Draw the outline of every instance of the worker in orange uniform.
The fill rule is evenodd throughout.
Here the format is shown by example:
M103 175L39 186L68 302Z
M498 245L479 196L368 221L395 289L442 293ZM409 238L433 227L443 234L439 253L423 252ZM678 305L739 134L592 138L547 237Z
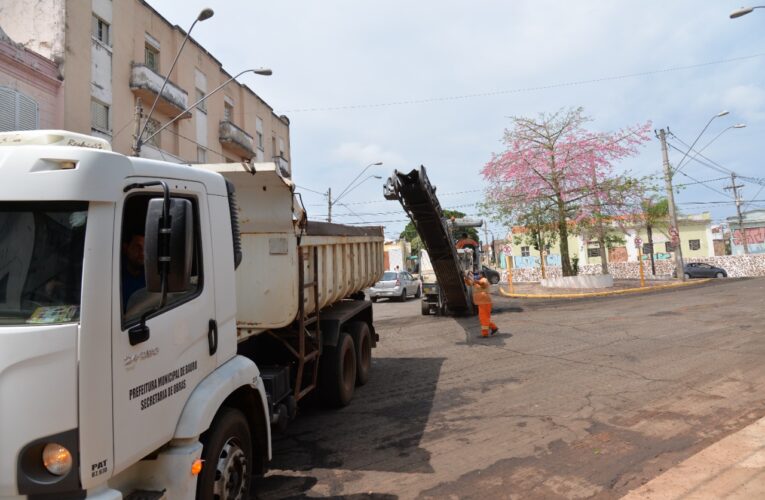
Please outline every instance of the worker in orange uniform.
M478 244L476 241L469 237L467 233L462 233L461 236L456 243L455 246L458 249L462 249L466 247L471 247L475 252L478 248Z
M492 300L489 291L490 285L483 272L479 270L477 281L468 270L465 275L465 283L469 286L473 286L473 303L477 306L479 314L479 319L481 326L481 335L485 338L497 333L498 329L497 325L491 321Z

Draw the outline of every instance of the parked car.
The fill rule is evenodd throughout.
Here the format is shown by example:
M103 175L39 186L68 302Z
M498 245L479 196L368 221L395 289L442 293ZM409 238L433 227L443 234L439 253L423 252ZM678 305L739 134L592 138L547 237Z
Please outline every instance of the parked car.
M490 268L486 266L482 266L482 270L484 273L488 281L492 284L498 284L500 280L500 273L497 271Z
M401 272L389 271L384 273L381 279L372 287L365 290L371 301L376 302L378 298L385 297L392 299L396 299L403 302L411 295L418 299L421 295L421 284L420 280L413 277L410 273L403 271Z
M685 278L722 278L727 277L727 273L724 269L704 263L687 263L684 267Z

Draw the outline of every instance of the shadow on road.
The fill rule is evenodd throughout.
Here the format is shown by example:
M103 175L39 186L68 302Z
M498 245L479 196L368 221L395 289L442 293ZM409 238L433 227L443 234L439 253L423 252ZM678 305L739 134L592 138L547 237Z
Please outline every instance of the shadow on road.
M315 406L301 408L300 413L283 434L275 434L273 441L273 460L269 468L275 472L263 478L258 487L258 499L294 497L310 490L317 480L309 475L280 475L279 471L307 472L316 469L370 470L389 472L410 472L431 473L430 452L419 446L434 403L437 384L444 358L373 358L372 377L366 386L357 388L354 399L348 407L340 410L328 410ZM392 498L392 496L373 496L336 498ZM437 404L457 404L457 402L442 400Z

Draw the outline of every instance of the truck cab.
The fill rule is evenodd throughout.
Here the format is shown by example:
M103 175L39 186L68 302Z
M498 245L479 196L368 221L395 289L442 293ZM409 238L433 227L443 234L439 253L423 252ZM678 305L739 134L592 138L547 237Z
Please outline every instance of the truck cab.
M206 170L112 153L105 141L58 130L0 134L0 333L0 498L121 498L140 493L143 498L194 498L201 489L226 496L249 488L249 478L270 460L270 418L263 380L254 361L237 353L235 249L231 217L231 190L223 176ZM227 459L203 463L211 448L225 449ZM220 432L221 426L241 432Z

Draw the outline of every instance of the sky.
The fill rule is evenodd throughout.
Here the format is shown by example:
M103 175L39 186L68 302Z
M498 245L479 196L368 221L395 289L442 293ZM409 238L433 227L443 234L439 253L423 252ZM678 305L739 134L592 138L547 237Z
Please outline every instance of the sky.
M383 199L382 185L394 170L407 172L423 164L443 206L476 216L487 184L479 173L493 153L503 152L502 136L514 116L532 117L564 108L583 107L592 131L612 131L650 121L655 129L670 129L670 163L677 165L686 147L696 140L708 160L688 161L674 178L678 208L683 215L710 211L715 223L735 214L728 173L765 180L765 8L734 20L728 15L742 5L740 0L683 0L597 1L509 0L439 1L287 0L149 0L170 22L187 29L203 6L214 8L215 17L196 25L191 35L214 55L231 75L248 68L268 67L274 71L270 78L248 74L241 79L279 113L290 117L292 174L312 219L326 220L328 187L336 198L360 174L358 187L352 186L333 208L333 222L385 226L386 237L396 238L408 221L399 203ZM651 139L637 156L614 165L616 171L640 176L661 173L662 160L659 140ZM761 185L739 177L746 210L765 208L765 191ZM487 225L489 238L507 235L507 226L494 222ZM724 109L730 114L708 121ZM727 128L740 122L747 125L743 129Z

